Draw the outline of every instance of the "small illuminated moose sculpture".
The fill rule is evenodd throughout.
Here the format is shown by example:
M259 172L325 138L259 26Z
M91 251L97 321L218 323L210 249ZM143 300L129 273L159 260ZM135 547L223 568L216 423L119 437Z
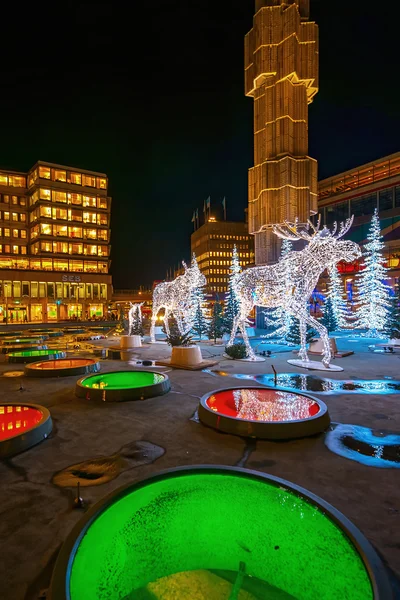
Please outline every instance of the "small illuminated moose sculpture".
M308 243L303 250L290 252L276 264L249 268L239 274L233 283L240 305L239 313L234 321L228 346L233 344L237 329L239 326L250 359L257 360L250 345L245 326L247 317L254 306L273 308L281 307L300 322L301 345L299 354L300 360L309 361L306 346L306 332L307 324L315 328L323 341L323 365L328 369L331 359L331 354L327 328L309 314L307 303L315 288L321 274L326 269L333 269L341 261L352 262L361 256L360 248L356 243L339 239L347 233L353 223L353 216L338 227L335 222L332 232L324 226L320 231L320 219L315 227L310 220L305 224L284 222L283 224L273 226L273 231L278 237L295 241L304 240Z
M169 336L169 327L168 320L173 313L176 320L178 328L181 334L185 334L191 330L193 325L198 302L195 291L207 284L206 278L201 272L198 266L195 254L193 254L191 263L189 267L182 261L185 270L184 274L177 277L172 282L162 282L155 287L153 293L153 302L150 334L152 343L155 343L155 324L158 313L163 307L165 311L164 320L165 331Z
M141 308L144 303L142 302L143 303L132 304L130 301L130 308L128 314L128 320L129 324L128 333L129 336L133 335L133 331L135 319L136 314L137 315L140 323L142 322L142 312ZM138 310L138 315L137 313Z

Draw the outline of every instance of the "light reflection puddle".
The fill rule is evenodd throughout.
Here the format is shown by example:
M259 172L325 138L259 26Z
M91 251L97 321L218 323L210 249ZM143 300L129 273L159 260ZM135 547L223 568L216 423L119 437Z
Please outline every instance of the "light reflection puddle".
M375 432L371 429L356 425L342 424L337 424L326 434L325 441L326 446L333 452L345 458L358 462L367 466L382 468L400 468L400 435L388 432Z
M238 379L252 380L262 385L279 388L328 394L352 393L359 394L396 394L400 393L400 381L390 379L374 380L364 380L360 379L350 380L339 380L319 377L314 375L295 373L278 373L275 386L275 379L273 374L247 374L229 373L218 370L206 369L204 372L214 376L230 377Z

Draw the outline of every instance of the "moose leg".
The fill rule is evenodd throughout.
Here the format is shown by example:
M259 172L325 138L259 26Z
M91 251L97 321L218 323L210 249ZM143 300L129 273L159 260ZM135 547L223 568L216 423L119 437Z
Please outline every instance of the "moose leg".
M309 360L307 352L306 343L307 326L306 323L305 316L301 315L299 318L300 340L300 346L299 355L302 361L307 361Z
M239 314L234 317L234 318L230 335L229 343L228 341L227 346L232 346L234 343L234 341L237 330L239 323L240 318L240 314Z
M152 344L153 343L155 343L155 326L157 315L159 310L160 309L156 307L158 306L154 307L153 308L151 320L150 336Z
M246 317L241 317L239 323L239 327L242 334L243 340L245 344L248 356L251 360L256 360L256 356L250 344L246 329Z
M322 364L327 368L329 368L330 363L332 356L329 341L329 336L326 327L308 313L303 317L308 324L316 329L320 335L323 342L323 348L324 346Z

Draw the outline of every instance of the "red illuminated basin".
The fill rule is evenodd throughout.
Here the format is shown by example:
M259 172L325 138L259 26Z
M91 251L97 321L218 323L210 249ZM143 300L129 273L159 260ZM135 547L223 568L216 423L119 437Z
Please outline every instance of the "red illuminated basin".
M11 403L7 404L0 404L0 455L2 458L16 454L45 439L51 431L52 425L50 414L46 408L32 404L26 404Z
M199 407L199 418L205 424L225 432L252 437L258 437L268 439L286 439L306 436L321 432L328 427L330 421L326 405L321 401L310 396L289 391L266 388L247 387L218 390L206 395L201 399Z
M96 360L85 358L73 358L65 359L61 358L52 360L35 362L30 364L25 367L25 375L35 377L51 377L77 375L82 375L90 373L97 373L100 369L100 363Z

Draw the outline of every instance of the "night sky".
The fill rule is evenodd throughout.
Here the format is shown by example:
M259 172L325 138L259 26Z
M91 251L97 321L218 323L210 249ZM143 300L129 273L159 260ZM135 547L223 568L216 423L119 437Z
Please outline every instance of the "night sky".
M252 164L252 101L243 95L243 38L252 25L254 0L148 0L142 2L93 2L31 3L28 9L15 2L2 6L0 121L0 168L26 170L39 159L104 172L109 176L112 205L112 269L114 288L130 288L164 277L167 269L190 255L191 216L196 206L202 215L203 200L210 195L212 204L219 207L223 196L227 197L228 219L242 220L247 200L247 170ZM311 0L312 17L320 27L320 91L310 108L310 155L319 160L320 179L400 150L400 101L396 91L398 44L397 21L385 4Z

